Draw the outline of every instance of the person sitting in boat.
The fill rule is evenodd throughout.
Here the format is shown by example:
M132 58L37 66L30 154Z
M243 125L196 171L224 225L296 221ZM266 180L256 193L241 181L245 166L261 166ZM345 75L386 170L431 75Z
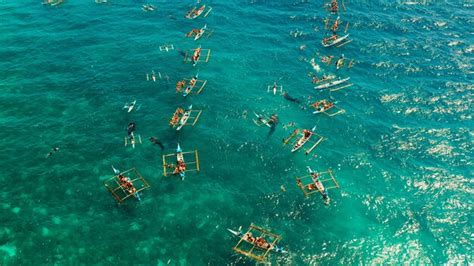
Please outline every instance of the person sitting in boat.
M331 12L338 12L338 5L337 0L332 0L331 5Z
M186 80L180 80L182 81L178 81L176 84L176 92L180 92L182 87L184 87L186 82L184 81Z
M326 110L329 109L334 106L334 103L325 101L323 103L324 110L325 108Z
M128 177L123 176L125 175L119 174L118 177L120 186L121 186L125 189L130 193L132 194L136 192L136 189L133 184Z
M308 183L307 188L309 191L312 191L318 188L315 187L317 186L313 184L309 184Z
M199 33L200 31L200 29L192 29L191 31L187 33L187 37L191 37Z
M303 132L304 139L305 138L309 138L312 134L313 133L309 130L304 129Z
M197 62L199 59L202 48L198 47L199 48L196 48L192 57L192 61L195 62Z
M260 237L257 237L255 241L255 243L258 247L262 248L267 249L271 248L271 244L267 242L264 238Z
M326 44L330 43L328 42L332 40L333 41L337 39L337 35L335 34L334 33L331 37L325 38L323 39L323 43Z
M195 75L189 82L189 86L194 87L195 86L197 81L197 77Z
M171 127L172 125L172 127L174 126L178 123L180 118L178 114L175 113L172 117L169 123Z
M173 173L174 174L178 174L182 172L186 171L186 165L183 160L178 160L177 163L177 165Z
M170 120L169 124L171 125L169 126L174 126L178 123L180 119L180 115L184 113L184 110L181 108L177 108L177 109Z
M199 9L195 10L194 9L193 15L195 16L199 16L200 14L203 10L203 8L205 6L200 7Z
M253 234L249 232L247 233L243 236L244 240L250 243L254 243L255 239L252 235Z
M333 34L334 32L335 34L338 29L339 23L340 22L339 18L339 16L335 21L332 27Z
M325 111L326 107L325 102L327 101L323 100L320 100L322 101L317 101L312 104L311 106L317 110L319 112Z

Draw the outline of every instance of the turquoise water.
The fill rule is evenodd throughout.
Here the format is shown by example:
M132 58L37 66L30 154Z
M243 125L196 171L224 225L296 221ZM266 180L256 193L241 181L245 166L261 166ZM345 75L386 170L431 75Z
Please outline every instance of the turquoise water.
M251 261L233 253L232 248L237 242L224 230L254 223L282 235L281 245L290 251L288 256L271 255L270 260L281 265L403 263L472 263L473 145L473 7L468 2L396 1L348 1L341 18L350 23L349 30L353 42L340 48L324 49L320 43L325 31L323 20L328 14L320 1L206 1L213 9L209 16L191 21L183 18L192 2L154 1L157 12L143 12L139 1L116 1L111 5L99 5L91 1L68 1L57 7L42 6L38 1L0 1L0 103L1 138L0 211L0 265L37 264L88 264L253 265ZM308 61L319 55L344 55L356 62L353 68L340 70L320 64L321 72L349 76L354 86L334 93L315 91L307 74L314 71ZM132 199L119 207L101 183L113 175L111 165L123 170L135 167L151 185L138 203ZM151 136L159 138L165 145L165 153L172 153L178 141L185 150L199 149L202 172L188 174L184 181L162 175L161 150L146 140ZM318 171L332 168L342 189L330 191L331 205L325 206L318 195L306 200L295 184L295 177L305 174L307 164ZM293 130L282 127L290 121L305 129L317 125L317 132L327 138L315 151L316 157L292 152L280 142ZM266 92L266 87L276 79L292 97L300 99L305 107L310 100L332 97L347 113L335 117L315 116L297 104ZM168 127L168 120L176 107L191 105L204 111L197 125L177 132ZM185 98L175 93L174 85L179 79L192 77L197 71L208 83L202 94ZM213 50L208 64L183 64L182 52L198 45ZM267 128L255 126L251 119L253 112L278 113L281 122L270 137ZM132 149L123 145L127 124L135 121L144 143ZM196 42L183 37L185 33L205 24L214 32L210 37ZM141 107L137 112L127 113L121 107L135 98ZM167 77L154 83L144 77L153 70ZM159 52L159 45L174 43L175 51ZM59 147L60 151L45 159L52 147ZM290 31L303 31L303 36L293 37Z

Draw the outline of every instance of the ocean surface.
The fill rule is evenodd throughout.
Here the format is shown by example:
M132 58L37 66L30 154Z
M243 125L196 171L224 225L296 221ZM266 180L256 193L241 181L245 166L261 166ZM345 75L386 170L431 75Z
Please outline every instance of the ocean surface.
M473 251L474 136L473 109L474 8L471 1L347 1L340 13L342 32L348 22L351 42L339 48L323 48L320 40L327 34L323 20L330 15L322 1L258 0L200 1L213 8L208 16L190 20L183 17L195 1L149 1L158 8L155 12L142 12L142 1L112 1L108 4L97 4L93 1L67 1L56 7L42 5L40 1L4 1L0 2L0 167L0 265L255 265L252 261L232 251L237 241L225 228L247 228L252 222L283 236L279 245L290 251L288 255L271 254L269 261L276 265L427 264L474 264ZM141 202L131 199L119 206L102 183L114 175L111 165L121 170L136 168L152 187L141 194ZM306 165L320 172L331 168L341 188L328 191L332 202L325 206L319 194L305 199L294 178L307 174ZM184 182L174 176L163 176L162 155L174 152L178 142L185 151L198 150L202 170L198 173L188 172ZM283 126L292 122L300 128L313 128L326 139L307 157L302 150L294 154L281 141L295 129ZM177 132L167 125L175 108L191 105L203 113L196 125ZM314 90L309 72L320 76L327 74L349 77L353 86L334 92ZM201 94L185 97L175 93L175 82L196 75L209 81ZM317 99L330 99L347 112L338 116L314 115L308 105ZM183 53L198 46L211 50L210 62L193 65L183 62ZM278 114L279 122L274 131L254 125L254 113ZM321 56L333 55L335 59L342 55L355 61L353 67L338 69L321 63ZM133 121L144 143L133 148L124 146L127 124ZM184 37L185 33L206 24L212 34L197 41ZM274 81L301 103L292 102L266 91ZM138 111L127 113L122 106L137 99ZM152 135L165 145L164 151L147 140ZM156 82L146 81L146 73L161 74ZM165 44L173 44L176 49L166 52L158 48ZM45 158L52 147L60 147L59 151ZM313 57L318 65L315 70L309 62Z

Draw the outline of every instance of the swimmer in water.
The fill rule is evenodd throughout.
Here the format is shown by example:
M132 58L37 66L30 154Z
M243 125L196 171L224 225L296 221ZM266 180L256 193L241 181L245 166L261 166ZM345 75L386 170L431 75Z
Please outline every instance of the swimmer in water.
M59 151L59 147L56 147L52 149L46 156L46 158L50 157L52 154Z

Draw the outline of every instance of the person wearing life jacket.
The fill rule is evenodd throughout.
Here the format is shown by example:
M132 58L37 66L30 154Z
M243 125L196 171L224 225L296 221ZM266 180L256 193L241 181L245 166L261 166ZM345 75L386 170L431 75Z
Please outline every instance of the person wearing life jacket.
M195 62L197 62L199 59L202 48L198 47L199 48L196 48L192 57L192 61Z
M337 0L332 0L331 5L331 9L330 7L331 12L338 12L338 5Z
M334 23L332 27L333 34L334 32L335 34L338 29L339 23L340 21L338 16Z

